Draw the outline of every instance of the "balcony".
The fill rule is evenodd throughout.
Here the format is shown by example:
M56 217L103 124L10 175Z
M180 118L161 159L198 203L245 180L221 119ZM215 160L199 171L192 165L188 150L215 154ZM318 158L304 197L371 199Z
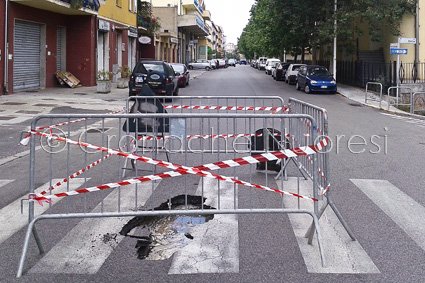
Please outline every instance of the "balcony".
M184 8L188 11L197 11L201 14L203 14L203 10L202 6L199 2L199 0L182 0L182 4Z
M194 14L188 14L186 15L178 16L177 23L178 21L178 27L182 29L192 33L197 36L207 36L210 34L209 33L203 19L198 16Z
M211 15L210 11L206 10L204 10L202 15L204 20L207 20L211 21Z
M97 0L82 0L80 9L71 8L71 0L10 0L10 1L34 8L48 11L59 14L70 15L79 15L96 14L100 7L100 3L103 1Z

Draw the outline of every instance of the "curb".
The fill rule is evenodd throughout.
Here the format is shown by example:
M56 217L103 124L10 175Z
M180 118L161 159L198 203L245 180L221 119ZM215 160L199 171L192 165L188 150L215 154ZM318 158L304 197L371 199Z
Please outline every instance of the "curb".
M412 114L401 110L396 111L384 109L374 105L368 104L363 101L358 101L351 98L347 95L344 95L344 93L340 91L338 91L338 94L350 100L361 104L378 110L385 113L407 117L415 118L421 120L425 120L425 116L420 115L416 114Z

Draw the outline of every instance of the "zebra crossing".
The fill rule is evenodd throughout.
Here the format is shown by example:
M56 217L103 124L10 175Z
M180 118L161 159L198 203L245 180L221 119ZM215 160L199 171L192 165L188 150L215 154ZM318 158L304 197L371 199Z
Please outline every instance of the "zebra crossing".
M96 274L120 244L124 237L119 235L118 232L129 219L125 218L83 219L28 270L28 274ZM238 217L233 215L218 215L206 225L196 226L192 233L196 239L175 253L167 274L240 273L240 250L239 237ZM311 221L310 217L289 214L289 219L305 264L304 268L309 273L360 274L377 274L381 272L360 242L352 242L340 225L331 209L328 209L320 220L327 253L328 263L326 267L321 267L317 247L306 244L304 234ZM351 181L361 193L365 195L416 243L419 248L425 251L425 207L386 180L373 180L351 179ZM124 189L111 191L92 212L116 211L116 200L119 194L122 210L134 210L134 193L138 190L139 205L144 205L156 191L160 183L147 183L143 185L129 186ZM20 198L0 209L0 245L26 226L27 222L27 214L20 215ZM196 194L201 195L201 183L204 194L209 200L208 205L217 205L217 189L221 192L220 207L232 209L239 201L234 202L233 194L238 190L231 184L203 178L200 182ZM300 193L304 193L312 185L307 181L299 181L294 177L283 183L286 189L296 191L299 184ZM86 181L82 178L76 178L69 183L69 188L66 184L57 189L61 191L82 187ZM289 208L299 206L296 199L284 198L284 207ZM111 242L102 241L101 236L115 231L117 234ZM0 180L0 190L14 184L15 180ZM47 212L49 205L40 206L36 205L36 216ZM49 188L49 182L37 188L38 192ZM312 204L301 202L301 208L307 209ZM280 187L282 183L278 181L276 185Z

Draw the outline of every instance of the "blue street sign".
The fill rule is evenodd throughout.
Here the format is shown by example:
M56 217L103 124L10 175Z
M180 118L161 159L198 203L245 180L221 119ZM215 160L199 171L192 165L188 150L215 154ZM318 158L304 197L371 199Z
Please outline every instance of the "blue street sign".
M407 55L408 53L408 49L404 48L390 48L390 54L393 55Z

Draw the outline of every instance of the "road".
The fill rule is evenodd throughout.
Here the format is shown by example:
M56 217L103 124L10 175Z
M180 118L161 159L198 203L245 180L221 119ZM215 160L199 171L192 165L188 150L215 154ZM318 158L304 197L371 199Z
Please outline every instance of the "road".
M160 260L137 260L134 238L117 235L129 219L125 218L106 220L53 220L41 222L37 226L47 253L42 258L38 255L34 240L30 242L29 255L21 282L112 282L121 281L170 282L401 282L422 282L425 277L425 177L423 173L425 148L424 122L391 115L354 103L339 95L308 95L282 82L275 81L269 76L248 66L206 72L179 93L193 97L197 95L265 96L280 96L286 101L293 97L327 109L329 116L330 137L335 143L330 155L331 181L334 201L356 237L358 242L351 242L330 210L322 219L325 247L328 264L327 268L321 268L314 250L303 242L299 228L306 223L304 219L286 215L265 215L217 216L191 230L192 241L183 238L177 241L188 245L174 246L159 254ZM0 281L11 282L14 278L24 239L26 216L19 214L19 200L27 193L29 160L27 155L0 165ZM273 194L248 188L234 193L234 186L188 175L180 180L166 179L158 183L146 183L139 187L141 193L136 205L154 208L169 198L188 192L195 196L206 187L205 195L213 207L232 208L233 200L241 207L263 207L270 204L279 205L280 199ZM124 208L132 210L135 189L122 190L107 191L81 197L70 197L38 209L40 213L55 213L79 211L100 211L101 207L115 209L113 200L119 192ZM69 184L70 189L114 181L120 176L121 163L112 157L110 163L102 164L101 170L90 172L87 179L81 175ZM8 157L7 145L17 129L22 130L25 123L2 125L2 158ZM37 171L37 187L48 187L47 161L42 160ZM296 188L296 181L292 178L281 188L280 180L272 185L283 189ZM264 182L264 175L244 172L251 175L253 181ZM71 162L86 164L83 156L76 156ZM123 104L116 96L110 111ZM292 198L284 198L285 206L297 205ZM199 160L181 160L181 164L198 164ZM65 163L57 156L57 171ZM223 194L219 201L214 196L218 188ZM53 107L52 111L63 114L63 108ZM354 145L364 141L357 136L365 137L366 143ZM54 178L64 178L53 171ZM85 109L100 110L89 105ZM66 191L66 184L57 189ZM377 145L371 141L379 142L380 152Z

